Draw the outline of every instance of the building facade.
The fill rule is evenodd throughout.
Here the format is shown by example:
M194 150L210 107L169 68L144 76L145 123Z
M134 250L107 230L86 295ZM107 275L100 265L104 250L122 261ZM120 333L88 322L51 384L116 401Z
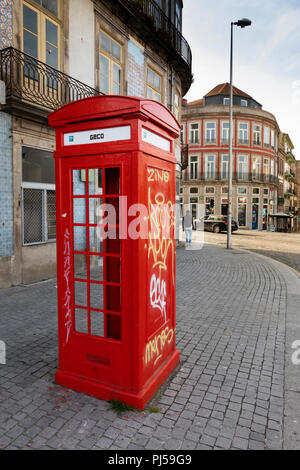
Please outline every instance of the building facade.
M289 231L298 231L298 182L296 176L296 160L293 152L294 150L294 146L288 134L284 133L280 133L279 138L279 177L278 200L278 212L282 212L291 216L291 218L288 222L288 227ZM283 221L278 220L279 230L283 223Z
M181 98L188 90L192 82L191 61L191 49L182 35L182 0L4 0L1 5L0 52L0 230L0 287L33 282L56 275L55 192L55 180L53 151L55 147L55 133L48 125L48 116L51 111L71 101L99 94L109 94L145 97L159 101L170 109L179 120L181 112ZM180 164L180 141L176 146L177 159Z
M268 215L277 212L278 176L278 163L279 127L275 118L272 114L262 109L262 105L246 93L233 86L233 179L232 208L233 218L237 220L240 227L256 230L263 230L268 228ZM181 137L182 148L186 157L183 166L180 193L181 204L189 204L195 217L197 204L205 204L205 214L227 215L228 206L228 173L229 151L229 107L230 87L228 82L215 87L201 99L190 103L183 101Z

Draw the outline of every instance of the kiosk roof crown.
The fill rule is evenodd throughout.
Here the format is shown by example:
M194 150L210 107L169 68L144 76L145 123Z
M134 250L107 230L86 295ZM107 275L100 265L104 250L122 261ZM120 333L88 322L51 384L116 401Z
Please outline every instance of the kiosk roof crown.
M178 137L180 132L180 125L171 112L163 105L153 100L134 97L111 95L91 97L69 103L60 108L49 115L49 122L50 126L57 128L66 126L67 124L118 117L125 119L135 114L139 115L144 120L149 120L168 131L174 137Z

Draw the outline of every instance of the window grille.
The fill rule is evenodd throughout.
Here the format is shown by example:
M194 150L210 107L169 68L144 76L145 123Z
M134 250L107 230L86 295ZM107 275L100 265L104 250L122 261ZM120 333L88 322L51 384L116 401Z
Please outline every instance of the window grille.
M55 190L38 188L23 187L23 244L28 245L40 243L44 243L51 240L51 241L56 239L56 227L55 204Z

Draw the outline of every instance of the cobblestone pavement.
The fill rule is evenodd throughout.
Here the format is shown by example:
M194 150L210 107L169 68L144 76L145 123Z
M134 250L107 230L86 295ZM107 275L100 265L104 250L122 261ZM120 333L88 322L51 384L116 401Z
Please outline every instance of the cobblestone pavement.
M292 267L300 272L300 233L286 233L262 231L256 231L240 229L232 234L232 248L242 248L253 251L257 253L262 254L284 263ZM205 243L215 243L226 247L227 239L227 233L214 234L213 232L204 231L204 239ZM203 234L194 231L192 236L196 239L203 236Z
M177 249L177 344L181 357L180 365L152 401L151 406L159 408L159 413L149 407L143 412L130 412L119 417L109 407L108 403L64 388L53 383L57 362L57 328L55 279L27 287L20 286L0 291L1 318L0 337L7 344L7 365L0 365L0 447L8 449L185 449L279 449L283 447L283 431L285 399L285 339L287 288L283 274L264 258L244 252L227 251L222 247L207 245L200 251ZM300 436L296 442L295 447L300 448Z

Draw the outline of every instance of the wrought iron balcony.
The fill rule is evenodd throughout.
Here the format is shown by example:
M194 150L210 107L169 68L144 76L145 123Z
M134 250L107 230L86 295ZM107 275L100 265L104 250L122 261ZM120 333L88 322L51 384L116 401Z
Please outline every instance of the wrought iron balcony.
M181 180L186 181L228 181L228 171L201 172L197 171L183 171ZM275 175L256 174L245 172L233 172L233 181L238 182L251 183L269 183L278 186L278 177L274 176Z
M171 19L158 5L154 0L106 0L105 5L111 12L119 17L124 23L133 28L134 32L139 36L156 51L164 55L180 76L182 83L183 95L187 92L191 85L192 81L192 55L190 47L188 43L182 35L180 30L176 28Z
M0 51L0 80L4 81L6 88L6 102L1 108L15 115L28 115L38 117L43 120L46 119L50 111L58 108L70 102L87 97L101 94L100 92L56 69L16 49L9 47Z

